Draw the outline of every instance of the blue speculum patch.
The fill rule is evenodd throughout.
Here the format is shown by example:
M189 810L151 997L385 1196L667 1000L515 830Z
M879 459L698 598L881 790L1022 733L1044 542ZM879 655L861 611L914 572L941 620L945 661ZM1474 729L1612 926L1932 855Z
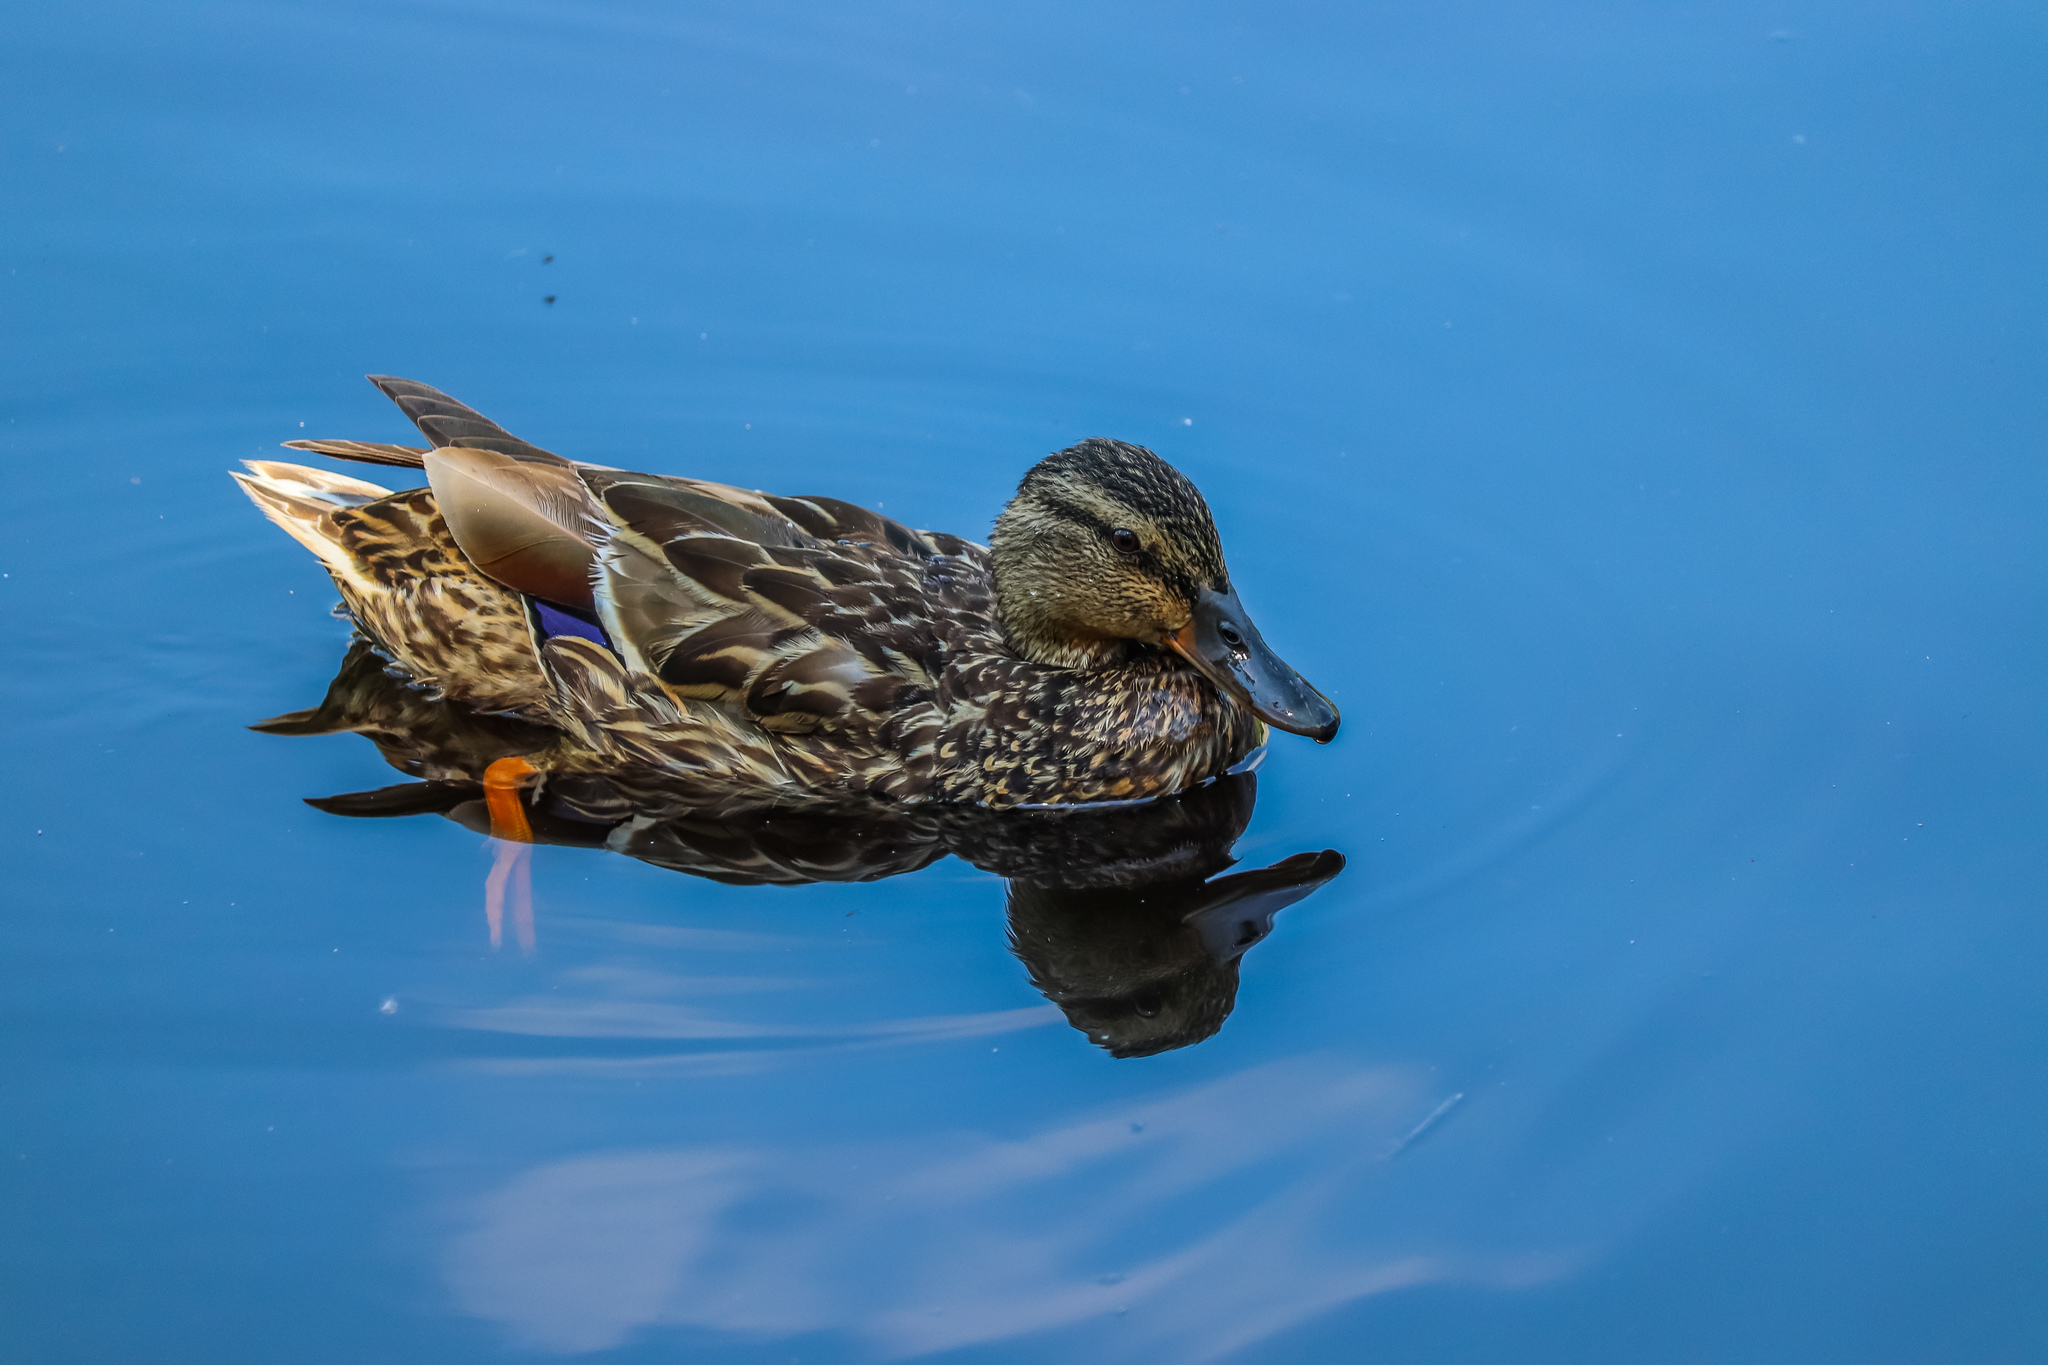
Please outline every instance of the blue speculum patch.
M543 641L561 636L572 636L588 640L610 649L611 642L595 616L575 609L534 598L532 602L541 628Z

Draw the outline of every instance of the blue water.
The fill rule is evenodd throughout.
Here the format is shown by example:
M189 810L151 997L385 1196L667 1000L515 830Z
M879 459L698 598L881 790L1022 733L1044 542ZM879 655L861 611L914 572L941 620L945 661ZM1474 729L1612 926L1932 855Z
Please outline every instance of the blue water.
M1 49L6 497L0 511L7 771L0 997L0 1352L9 1361L735 1361L2023 1362L2048 1358L2048 1015L2042 1006L2044 347L2048 34L2037 6L1783 3L1686 6L12 4ZM868 884L736 887L587 848L534 849L532 949L490 944L483 904L495 850L455 821L341 819L300 801L403 781L361 737L280 738L244 726L318 701L348 642L323 571L239 496L224 470L299 435L408 440L366 371L437 384L537 443L583 459L863 501L912 523L980 537L1029 463L1088 434L1152 445L1202 486L1265 637L1345 712L1333 747L1275 737L1239 868L1328 847L1349 865L1244 954L1234 1012L1207 1042L1119 1061L1066 1023L1008 947L1003 880L957 859Z

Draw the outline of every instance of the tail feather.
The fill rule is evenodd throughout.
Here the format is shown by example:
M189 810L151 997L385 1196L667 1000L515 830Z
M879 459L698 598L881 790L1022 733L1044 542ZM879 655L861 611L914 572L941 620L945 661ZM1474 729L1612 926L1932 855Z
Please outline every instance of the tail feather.
M335 506L357 506L389 495L392 490L369 482L314 468L274 461L244 461L244 466L272 486L301 497Z
M283 443L284 447L363 463L418 468L422 467L426 448L380 443L325 439L301 439Z
M366 376L409 417L434 446L492 450L519 460L559 464L562 458L515 436L494 422L432 386L394 376Z
M338 540L332 512L356 504L334 502L299 481L275 479L261 472L247 475L229 471L245 493L277 525L315 555L339 579L367 594L375 590L357 560Z

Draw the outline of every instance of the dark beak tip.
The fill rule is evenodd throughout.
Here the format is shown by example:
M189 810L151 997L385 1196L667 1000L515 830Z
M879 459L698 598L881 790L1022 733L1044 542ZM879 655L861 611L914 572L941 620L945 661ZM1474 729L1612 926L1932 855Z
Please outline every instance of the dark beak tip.
M1337 710L1318 695L1316 699L1321 705L1298 709L1254 706L1254 710L1268 724L1283 731L1312 739L1319 745L1330 743L1338 733L1342 719ZM1305 708L1310 714L1301 714Z
M1318 725L1307 723L1290 717L1284 720L1268 713L1262 718L1276 728L1311 739L1319 745L1329 744L1335 737L1340 727L1340 720L1334 718L1326 723Z

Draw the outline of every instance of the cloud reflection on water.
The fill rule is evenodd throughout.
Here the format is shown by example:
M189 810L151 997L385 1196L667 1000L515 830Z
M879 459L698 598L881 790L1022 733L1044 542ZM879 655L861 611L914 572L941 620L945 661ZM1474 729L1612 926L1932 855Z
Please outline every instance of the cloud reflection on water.
M1346 1066L1330 1059L1300 1059L1255 1067L1211 1083L1056 1124L1017 1139L963 1133L773 1149L710 1146L597 1153L539 1165L466 1207L466 1227L446 1248L445 1279L463 1311L500 1324L528 1347L567 1354L612 1348L647 1328L695 1329L755 1338L842 1331L884 1357L916 1356L1108 1319L1118 1349L1187 1362L1216 1358L1356 1298L1429 1282L1527 1284L1562 1271L1561 1257L1475 1257L1376 1234L1363 1201L1409 1133L1441 1104L1420 1068ZM1308 1148L1314 1159L1274 1162Z
M1060 1021L1059 1010L1049 1005L968 1014L890 1019L859 1023L817 1024L755 1023L714 1017L693 1006L653 1002L618 1001L566 1003L538 998L493 1008L451 1011L439 1020L447 1026L540 1037L623 1039L788 1039L869 1037L899 1039L950 1038L1004 1032Z
M565 1054L552 1046L540 1055L473 1058L458 1064L465 1069L501 1074L671 1075L739 1072L783 1065L821 1053L1009 1034L1059 1023L1061 1011L1049 1004L986 1011L867 1019L793 1019L776 1010L749 1010L749 997L780 997L818 987L819 979L806 975L700 972L676 973L622 961L581 965L555 974L549 989L488 1006L428 1005L423 1018L439 1027L533 1039L586 1040L591 1050ZM802 939L589 922L585 931L647 944L690 947L703 951L788 950ZM620 1054L615 1044L742 1044L742 1049Z

